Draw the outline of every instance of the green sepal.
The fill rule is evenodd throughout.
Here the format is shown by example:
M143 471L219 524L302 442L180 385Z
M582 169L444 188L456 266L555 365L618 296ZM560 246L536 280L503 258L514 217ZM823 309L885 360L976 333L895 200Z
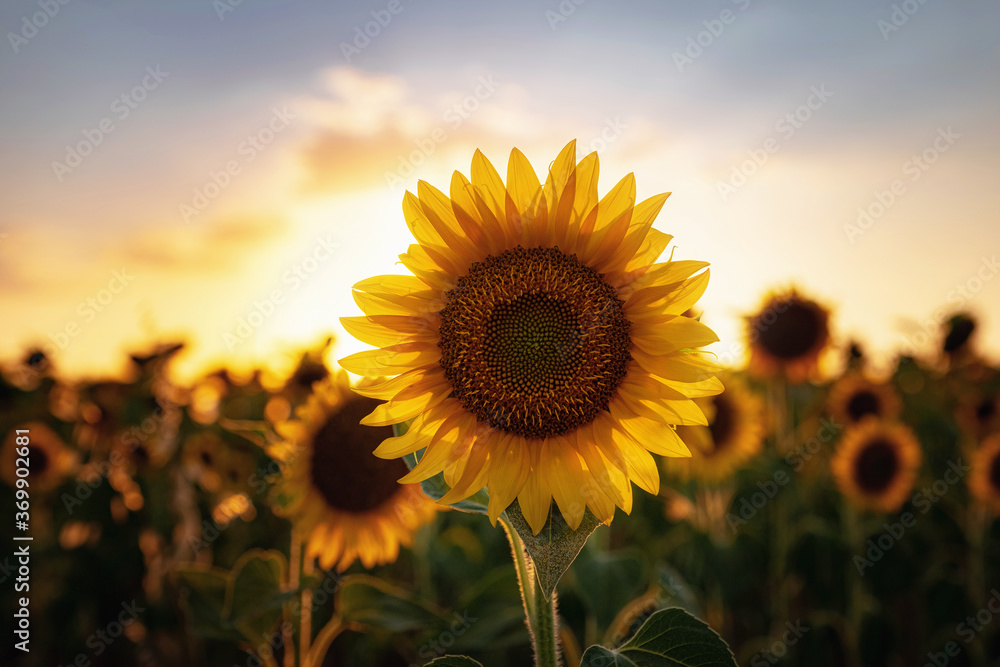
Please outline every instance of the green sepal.
M571 529L554 503L550 505L549 517L536 536L521 511L516 499L506 510L504 514L509 524L518 534L532 562L537 580L546 599L551 600L552 593L561 577L569 568L580 552L589 537L601 523L588 508L585 511L579 527L575 530Z

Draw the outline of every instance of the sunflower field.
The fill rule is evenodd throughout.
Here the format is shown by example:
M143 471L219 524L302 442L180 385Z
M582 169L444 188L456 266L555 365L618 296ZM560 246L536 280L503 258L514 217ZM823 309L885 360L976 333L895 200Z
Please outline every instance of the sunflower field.
M44 350L25 350L22 361L4 366L0 388L0 508L12 539L0 557L4 627L2 665L248 667L554 665L609 666L990 666L1000 662L1000 368L979 352L977 318L957 311L941 324L932 354L895 356L888 369L876 369L860 344L834 339L832 307L798 287L777 287L744 312L745 363L726 364L704 348L718 341L698 305L711 276L706 261L672 259L671 236L653 226L668 195L638 200L632 174L599 194L597 153L579 158L571 141L541 174L515 148L504 176L477 150L468 175L455 171L447 193L423 181L404 197L402 217L414 240L400 249L399 275L358 276L352 294L364 315L343 317L343 328L369 348L334 359L330 337L298 352L291 372L218 368L182 383L171 370L185 342L162 342L131 352L125 378L67 381Z

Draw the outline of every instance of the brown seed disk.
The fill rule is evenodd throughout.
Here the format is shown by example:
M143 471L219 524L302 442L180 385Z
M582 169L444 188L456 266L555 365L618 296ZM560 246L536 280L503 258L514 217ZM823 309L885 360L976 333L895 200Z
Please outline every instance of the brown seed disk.
M857 458L855 464L855 479L862 490L869 493L879 493L885 491L891 484L896 477L901 467L901 463L896 447L884 440L880 439L867 443Z
M526 248L517 247L474 264L447 295L446 307L442 309L440 331L441 364L453 389L453 394L480 422L530 439L562 434L589 423L606 409L625 373L630 354L629 322L624 315L623 302L600 274L556 248Z
M383 440L394 435L391 427L372 427L359 424L360 420L378 406L378 400L362 397L353 397L337 409L320 428L314 437L310 467L312 483L330 506L347 512L360 513L374 509L390 498L402 488L396 481L407 473L407 468L402 459L383 460L372 453Z

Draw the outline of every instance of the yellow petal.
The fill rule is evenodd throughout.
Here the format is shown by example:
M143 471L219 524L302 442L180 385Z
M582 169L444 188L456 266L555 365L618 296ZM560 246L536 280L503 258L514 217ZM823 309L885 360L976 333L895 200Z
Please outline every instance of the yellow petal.
M695 319L679 316L674 316L668 321L656 324L648 324L641 321L633 320L630 335L633 344L651 354L665 354L684 349L692 349L704 346L719 341L718 337L713 330Z
M490 466L493 462L488 458L492 447L491 438L480 438L470 449L465 464L462 476L446 494L437 501L442 504L450 504L466 498L481 489L485 486L489 475Z
M369 350L356 353L344 358L339 361L340 366L350 372L363 376L371 376L396 375L417 368L437 363L440 359L441 351L437 344L425 343L408 343L375 350Z
M630 173L625 177L608 193L601 200L598 206L598 216L595 222L595 230L593 236L581 253L581 258L588 264L601 265L609 259L621 244L632 221L636 192L634 173Z
M372 426L389 426L403 422L425 412L450 396L451 392L451 385L443 381L437 373L429 373L417 382L401 391L396 397L376 407L373 412L362 419L361 424Z
M495 523L500 514L511 504L523 487L530 471L530 455L527 450L527 444L522 437L507 433L499 442L495 451L497 464L492 466L488 484L489 492L488 514L491 522Z
M551 506L551 493L544 479L544 475L539 466L540 460L538 455L540 447L537 447L537 443L532 443L532 468L521 491L518 495L518 501L522 514L532 530L533 534L537 535L548 520Z
M651 227L654 220L670 193L663 193L645 200L634 207L629 228L622 242L617 247L614 253L608 259L594 265L597 272L610 273L611 269L618 270L624 269L639 249Z
M350 334L362 342L379 347L417 341L436 342L439 332L433 321L438 319L417 315L370 315L372 316L340 317L341 323Z
M631 356L642 368L648 372L668 380L693 383L708 380L721 372L721 367L697 353L686 353L680 352L661 355L651 355L636 346L631 351Z
M495 216L490 216L486 220L479 213L472 185L464 175L455 170L452 177L450 192L452 210L457 221L473 246L484 250L487 255L495 254L502 246L504 235Z
M477 196L477 208L484 219L491 218L496 221L497 226L504 234L504 248L511 235L507 225L500 222L506 222L506 199L507 193L499 174L482 152L477 149L474 154L471 169L471 181Z
M625 408L620 402L612 401L611 410L621 426L631 438L651 452L659 455L677 457L691 457L690 452L671 426L658 419L650 418L642 413L641 406L638 410L638 414ZM631 407L639 407L633 403Z
M506 212L508 222L520 230L519 241L527 247L532 247L541 242L540 230L544 227L544 220L539 221L536 214L539 202L543 201L541 184L533 168L522 152L515 148L511 152L508 162Z
M547 438L541 458L546 470L546 478L562 515L571 529L576 530L582 520L586 507L582 492L584 481L584 476L579 456L564 437Z
M575 196L576 184L576 141L572 140L564 147L550 167L544 190L547 198L549 223L554 229L556 238L566 238L566 233L571 214Z

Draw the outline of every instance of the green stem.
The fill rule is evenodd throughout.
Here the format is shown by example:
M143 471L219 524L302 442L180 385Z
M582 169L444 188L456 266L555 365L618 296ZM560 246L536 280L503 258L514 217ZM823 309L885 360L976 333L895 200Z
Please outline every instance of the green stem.
M541 588L536 582L533 564L530 560L517 533L507 521L501 518L501 522L509 539L528 626L531 634L537 667L558 667L559 663L556 633L555 611L556 607L556 595L553 590L552 601L546 600Z
M847 575L850 581L847 605L847 625L850 636L846 642L849 656L849 664L856 666L861 665L860 646L860 639L865 610L865 592L861 575L852 569L848 571ZM846 499L842 497L842 513L844 525L851 551L855 553L863 553L864 548L862 527L859 522L859 517Z
M537 667L557 667L559 663L555 618L556 594L553 590L551 601L546 600L540 586L535 585L534 590L536 614L533 630L536 662Z

